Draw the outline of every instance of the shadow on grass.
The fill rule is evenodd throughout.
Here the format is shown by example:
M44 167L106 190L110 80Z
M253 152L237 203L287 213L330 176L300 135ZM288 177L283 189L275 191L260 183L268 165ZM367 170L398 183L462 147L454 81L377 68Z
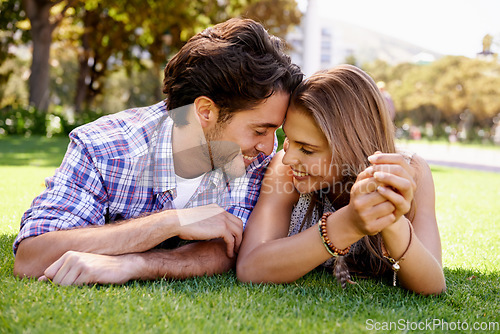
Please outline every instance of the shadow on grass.
M0 139L0 165L9 166L29 166L52 167L58 167L63 158L69 142L68 137L58 137L48 138L40 136L36 136L28 138L17 136L9 136Z

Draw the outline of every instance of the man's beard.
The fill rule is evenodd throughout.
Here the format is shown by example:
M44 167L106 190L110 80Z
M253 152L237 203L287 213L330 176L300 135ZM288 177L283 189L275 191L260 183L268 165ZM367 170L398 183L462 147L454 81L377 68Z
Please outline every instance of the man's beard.
M208 132L205 136L208 148L205 152L209 152L207 157L210 161L212 169L220 169L229 175L231 179L244 175L245 171L245 166L239 145L233 142L225 140L221 140L223 136L223 131L225 128L225 124L217 122L214 128Z

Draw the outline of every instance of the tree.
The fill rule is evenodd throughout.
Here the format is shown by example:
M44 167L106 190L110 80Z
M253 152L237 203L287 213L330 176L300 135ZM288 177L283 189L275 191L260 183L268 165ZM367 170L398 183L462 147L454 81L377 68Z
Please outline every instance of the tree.
M31 23L31 34L33 46L33 54L32 59L31 74L29 79L30 103L40 110L47 110L49 105L49 66L50 48L52 40L52 34L54 30L60 23L64 17L67 10L71 7L75 0L68 0L66 3L61 0L52 1L48 0L22 0L23 6ZM63 6L56 6L63 3ZM51 11L56 7L55 11Z
M357 60L354 54L349 54L351 55L346 56L344 62L345 64L349 64L352 65L357 66Z
M30 103L39 109L46 110L50 102L49 67L50 50L55 29L70 18L70 24L82 28L79 33L78 60L80 67L74 103L77 111L91 106L95 97L102 93L102 80L117 67L124 67L130 71L135 68L144 68L147 58L154 64L152 72L157 73L156 80L160 86L160 72L170 53L178 49L194 34L209 26L236 16L248 16L262 22L272 33L283 36L291 24L298 24L300 17L295 0L195 0L191 1L179 0L115 0L22 0L23 7L31 24L31 35L33 46L33 57L29 81ZM164 42L166 36L170 36L171 44L167 47Z
M159 87L161 80L161 71L167 60L169 53L179 49L191 36L209 26L226 20L235 16L247 16L262 22L274 33L284 35L290 25L299 23L300 17L295 0L228 0L210 1L204 0L192 1L176 0L150 1L146 2L137 0L119 1L103 0L99 1L87 2L81 12L81 16L84 23L84 32L82 36L82 47L79 58L80 70L75 106L77 111L90 107L94 98L101 93L102 80L112 68L114 63L127 68L144 67L144 57L148 57L153 64L152 70ZM161 98L160 87L157 98Z
M171 35L171 48L180 47L186 38L205 27L210 21L198 7L202 1L151 1L146 3L137 0L119 1L102 0L98 1L87 2L79 12L84 28L81 41L81 50L79 54L80 71L75 100L75 110L79 111L86 108L90 108L95 97L102 93L102 82L109 72L119 67L125 67L130 71L135 67L144 67L144 58L149 56L158 74L155 79L159 83L160 64L165 62L168 51L165 47L164 38L167 32Z
M366 65L367 70L373 75L375 80L385 79L387 89L391 94L399 115L398 120L419 125L430 123L436 126L444 123L450 125L457 126L466 117L472 125L485 128L492 126L492 120L500 111L500 63L493 61L454 56L446 56L428 65L418 65L405 63L392 67L387 67L379 62L374 62Z
M279 37L284 38L291 28L292 27L300 24L302 14L298 8L296 0L262 0L260 1L250 1L250 2L243 11L244 16L255 20L262 23L269 31L272 34Z

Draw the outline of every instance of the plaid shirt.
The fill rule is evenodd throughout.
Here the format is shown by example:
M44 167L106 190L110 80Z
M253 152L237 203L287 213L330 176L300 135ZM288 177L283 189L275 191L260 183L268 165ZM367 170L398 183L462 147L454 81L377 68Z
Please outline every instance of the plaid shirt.
M175 209L173 200L176 196L176 184L171 137L173 122L169 116L164 101L148 107L127 110L116 114L103 117L96 121L75 129L70 135L71 141L62 163L53 176L46 179L46 190L36 198L22 217L20 232L13 244L14 254L21 240L52 231L92 225L102 225L110 221L133 218L145 213L171 209ZM215 203L241 219L245 225L251 211L257 200L264 172L276 150L277 143L276 136L273 154L267 157L261 152L247 169L246 175L227 182L226 175L219 169L206 173L197 189L185 207L195 207Z

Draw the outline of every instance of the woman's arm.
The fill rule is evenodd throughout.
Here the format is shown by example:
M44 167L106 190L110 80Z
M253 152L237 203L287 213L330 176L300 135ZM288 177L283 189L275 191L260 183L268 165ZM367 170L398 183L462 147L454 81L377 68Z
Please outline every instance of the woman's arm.
M435 212L435 194L434 185L430 168L422 158L414 156L411 165L416 185L413 196L414 202L414 212L411 223L413 228L409 227L408 222L404 217L398 220L393 224L382 230L381 234L388 252L392 258L398 260L408 248L403 260L399 263L401 268L398 272L398 277L403 287L421 294L437 294L447 289L441 263L441 245ZM379 177L379 181L389 185L401 192L398 180L402 173L395 172L392 176L385 175L385 181ZM375 170L384 170L391 164L391 160L385 160L382 155L377 155L378 161L375 161ZM392 201L396 208L401 207L404 200L398 201L394 194L390 195L385 194L386 198ZM412 233L410 247L407 246L410 242L410 233Z
M290 168L282 164L282 158L283 152L279 152L274 158L265 175L259 199L250 217L245 231L237 262L237 275L239 280L246 282L264 282L283 283L295 281L331 257L322 242L317 225L310 228L296 235L287 238L292 210L299 197L293 186L293 181ZM330 237L337 247L344 248L362 236L354 236L348 232L341 232L347 225L341 222L346 219L345 210L336 211L328 220L329 230L340 232ZM340 236L340 241L336 236Z
M287 237L292 209L298 198L298 194L292 191L293 185L289 169L281 163L281 153L272 162L265 177L258 202L250 217L244 236L237 263L237 275L241 281L282 283L291 282L301 277L331 257L323 245L316 225L294 236ZM367 234L375 234L381 231L388 251L395 258L403 254L409 240L409 226L403 224L406 220L397 218L408 211L408 203L413 197L413 176L398 167L394 168L395 161L384 161L386 155L382 155L374 169L358 179L351 195L351 203L328 217L327 226L329 239L339 249L345 248ZM415 194L416 205L421 207L415 217L415 234L412 238L412 244L401 264L399 275L403 286L418 293L429 294L442 292L445 287L441 264L434 258L438 248L440 260L440 245L434 211L433 184L428 166L426 172L424 167L418 176L420 189ZM398 192L383 196L376 191L376 185L383 183L388 184L405 193L406 198ZM383 168L386 170L386 178L382 177L378 180L370 174ZM432 196L428 196L429 186L432 190ZM424 209L432 204L432 211ZM424 244L419 240L426 237ZM389 164L392 171L386 169ZM434 221L435 230L431 229ZM429 220L429 215L435 218ZM427 233L432 235L427 239ZM427 272L421 271L423 267Z

